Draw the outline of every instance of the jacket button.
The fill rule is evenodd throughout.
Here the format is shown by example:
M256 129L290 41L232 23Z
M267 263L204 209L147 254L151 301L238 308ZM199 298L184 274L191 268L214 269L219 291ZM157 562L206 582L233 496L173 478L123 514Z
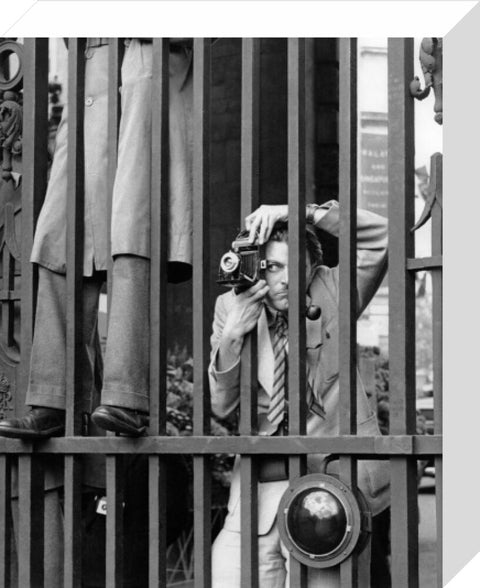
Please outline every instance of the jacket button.
M85 99L85 104L86 106L90 106L92 105L94 101L92 97L91 98L90 96Z

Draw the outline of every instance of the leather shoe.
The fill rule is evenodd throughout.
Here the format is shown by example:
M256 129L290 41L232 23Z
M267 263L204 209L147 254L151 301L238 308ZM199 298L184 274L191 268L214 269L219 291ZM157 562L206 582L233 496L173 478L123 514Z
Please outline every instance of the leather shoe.
M0 436L30 440L41 439L63 435L65 428L65 411L52 408L42 407L33 407L24 417L8 419L0 421Z
M92 413L92 419L95 424L106 430L129 436L141 436L145 434L148 423L148 416L135 410L121 407L101 405Z

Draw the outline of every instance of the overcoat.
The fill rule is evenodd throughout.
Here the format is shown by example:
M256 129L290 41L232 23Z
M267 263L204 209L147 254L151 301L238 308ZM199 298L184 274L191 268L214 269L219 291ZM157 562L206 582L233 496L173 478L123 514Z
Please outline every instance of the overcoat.
M310 408L314 403L317 409L307 414L307 436L330 437L339 435L338 298L339 273L338 267L332 268L322 265L316 272L310 286L311 301L322 309L321 318L316 321L306 320L307 338L306 359L308 385L307 404ZM357 270L358 314L362 312L377 289L386 270L387 254L387 226L384 218L366 211L359 211L357 219ZM216 358L223 325L233 303L234 294L231 290L217 299L211 340L212 352L209 374L212 409L219 417L224 417L238 407L240 398L240 359L229 369L221 372L216 369ZM389 504L389 472L387 462L368 460L360 460L358 470L358 482L374 514L381 512ZM265 309L258 320L258 413L260 417L268 412L270 397L272 393L274 357ZM258 531L260 535L268 533L273 525L281 496L288 486L288 480L258 484ZM357 381L357 435L380 436L377 420L368 400L359 375ZM225 528L240 532L240 491L239 460L237 456L233 474ZM316 223L317 227L337 236L339 228L339 211L337 202L332 201L322 206L322 218ZM320 472L325 458L322 454L308 455L307 465L309 472ZM259 435L270 435L275 432L267 419L259 417ZM333 473L333 469L329 468L326 473Z
M117 168L112 205L111 247L112 255L131 254L150 257L150 221L152 44L149 40L131 39L126 41L127 46L122 64L121 115ZM108 47L106 39L88 39L85 57L84 141L85 145L85 200L84 275L89 276L96 270L106 270L108 261L108 199L107 176L108 148ZM192 53L186 44L171 44L170 56L169 147L170 152L169 243L169 260L176 263L180 269L176 281L189 277L191 259L192 201ZM68 114L65 106L57 133L55 153L45 200L38 220L31 260L51 270L62 273L66 271L67 152Z

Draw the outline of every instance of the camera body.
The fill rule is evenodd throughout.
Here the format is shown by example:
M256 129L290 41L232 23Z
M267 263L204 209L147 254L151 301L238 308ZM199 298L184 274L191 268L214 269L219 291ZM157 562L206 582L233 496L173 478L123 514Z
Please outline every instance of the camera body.
M226 252L222 257L219 264L217 283L234 289L238 292L249 288L262 278L266 268L265 251L265 247L249 241L249 231L242 231L232 243L230 251Z

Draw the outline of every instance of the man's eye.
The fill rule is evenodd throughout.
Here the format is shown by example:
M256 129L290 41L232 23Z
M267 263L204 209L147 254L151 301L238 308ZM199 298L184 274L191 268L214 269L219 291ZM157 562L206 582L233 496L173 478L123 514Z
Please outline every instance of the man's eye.
M281 268L281 264L271 262L267 264L267 269L270 273L274 273L279 271Z

